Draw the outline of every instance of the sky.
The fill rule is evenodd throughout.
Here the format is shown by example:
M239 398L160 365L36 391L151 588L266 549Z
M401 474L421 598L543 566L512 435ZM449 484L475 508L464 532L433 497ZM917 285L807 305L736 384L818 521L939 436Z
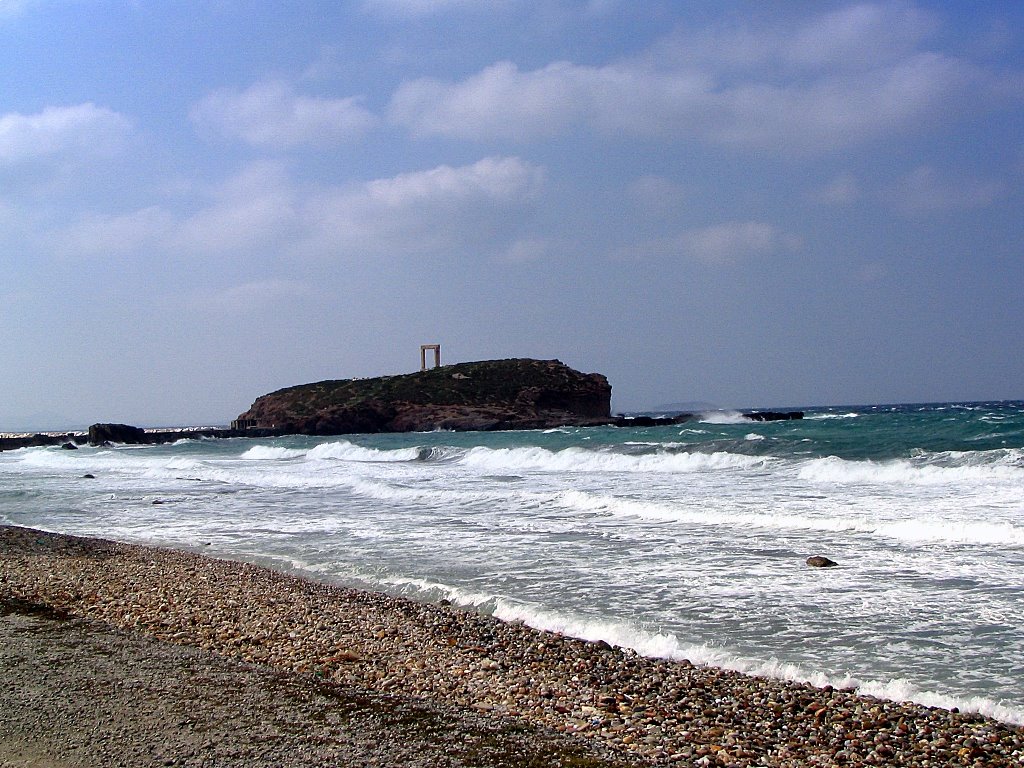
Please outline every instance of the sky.
M551 358L610 378L615 412L697 400L737 408L1024 398L1024 2L749 2L633 0L249 0L0 0L0 430L71 428L103 420L152 425L226 424L262 394L297 383L418 371L420 344L440 344L444 363L511 357Z

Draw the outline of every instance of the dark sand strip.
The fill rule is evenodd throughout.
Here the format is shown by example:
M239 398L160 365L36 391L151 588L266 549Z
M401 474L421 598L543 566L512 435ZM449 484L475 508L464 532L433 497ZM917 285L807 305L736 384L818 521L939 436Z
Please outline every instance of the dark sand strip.
M348 765L466 766L591 765L644 762L710 766L1024 766L1024 731L978 716L768 680L687 664L640 658L630 652L544 633L455 609L315 583L244 564L172 551L0 526L0 589L3 690L0 701L0 765L96 765L293 766Z

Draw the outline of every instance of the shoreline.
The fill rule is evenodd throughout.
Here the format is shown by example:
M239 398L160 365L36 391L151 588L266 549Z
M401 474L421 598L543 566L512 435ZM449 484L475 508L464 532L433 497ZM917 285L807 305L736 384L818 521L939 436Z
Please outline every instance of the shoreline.
M213 427L206 426L142 428L124 424L94 424L86 430L27 432L0 432L0 452L32 447L49 447L58 446L74 449L82 445L100 445L108 443L125 445L170 443L185 439L269 438L295 436L334 437L366 433L359 431L298 432L270 427L247 426ZM606 426L621 428L643 428L687 423L698 418L694 413L682 413L672 416L617 415L606 418L589 418L579 422L558 420L542 426L504 427L499 429L513 431L529 431L534 429L573 426L589 427ZM765 422L799 420L804 417L804 411L778 411L750 410L739 413L750 422ZM393 434L433 430L400 429L380 432ZM474 425L449 427L454 431L477 431ZM93 431L100 427L105 436L97 439Z
M0 531L0 600L54 611L250 665L358 691L450 706L486 720L562 734L590 749L595 761L615 754L622 763L792 767L809 765L1020 766L1024 761L1024 729L984 717L858 695L851 692L743 675L737 672L637 656L634 652L545 632L450 607L328 585L246 564L178 551L1 526Z

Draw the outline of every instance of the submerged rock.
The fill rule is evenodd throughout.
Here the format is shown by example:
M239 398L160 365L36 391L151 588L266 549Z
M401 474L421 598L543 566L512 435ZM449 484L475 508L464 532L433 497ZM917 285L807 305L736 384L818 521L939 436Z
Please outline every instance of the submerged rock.
M806 563L809 566L821 568L828 567L833 567L839 565L836 562L826 557L818 555L819 556L812 556L807 558Z

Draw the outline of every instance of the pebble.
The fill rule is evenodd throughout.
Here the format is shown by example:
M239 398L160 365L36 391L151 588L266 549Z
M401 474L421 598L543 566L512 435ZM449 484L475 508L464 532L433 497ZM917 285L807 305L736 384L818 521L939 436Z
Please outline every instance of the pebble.
M225 657L318 677L347 686L450 702L491 717L513 717L600 743L629 761L662 764L781 768L813 766L1020 767L1024 764L1024 729L977 715L877 699L846 691L766 679L714 668L641 657L628 650L539 631L447 605L423 603L306 580L247 564L169 550L0 527L0 595L148 634L173 643L214 650Z

